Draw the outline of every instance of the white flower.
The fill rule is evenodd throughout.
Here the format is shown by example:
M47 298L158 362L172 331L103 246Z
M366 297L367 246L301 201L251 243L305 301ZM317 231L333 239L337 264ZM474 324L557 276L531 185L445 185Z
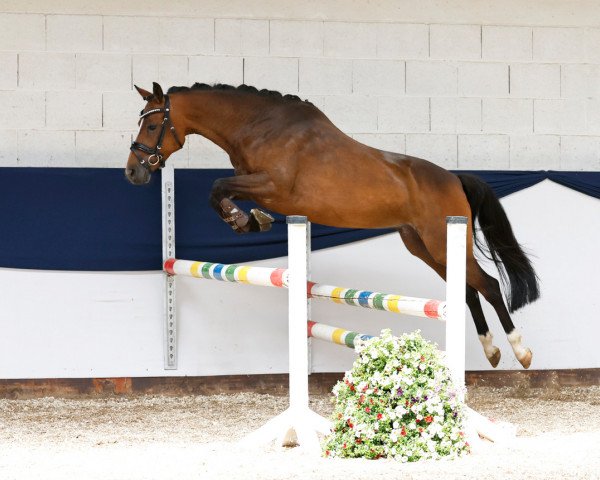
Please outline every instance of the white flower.
M400 426L399 422L398 421L394 421L393 423L393 427L394 429L398 429Z
M442 425L441 425L438 423L432 423L429 427L428 429L430 433L432 436L439 435L442 431L443 430Z
M397 405L395 409L395 413L400 417L404 416L407 412L406 408L404 406L400 405ZM395 428L397 428L396 426Z

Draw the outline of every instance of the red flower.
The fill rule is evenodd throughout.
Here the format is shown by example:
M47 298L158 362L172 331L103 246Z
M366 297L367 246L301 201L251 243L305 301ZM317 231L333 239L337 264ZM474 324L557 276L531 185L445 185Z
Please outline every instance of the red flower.
M353 384L350 384L349 387L351 391L355 391L355 388Z
M377 419L379 420L384 416L380 413L377 414Z
M347 448L347 444L345 442L342 447L344 449L346 449Z
M358 444L360 444L362 442L361 438L357 438L355 442Z
M370 404L373 405L374 403L374 401L371 397L370 399Z
M407 434L404 426L402 426L401 435L402 436L404 437Z
M419 427L418 431L420 432L418 433L422 433L423 432L423 428Z
M433 417L431 416L427 416L426 418L425 416L425 420L427 423L431 423L433 421Z
M360 404L364 403L365 399L365 396L363 395L362 394L359 398L359 404Z
M464 437L464 432L460 431L462 432L459 432L459 436L462 437Z
M353 426L353 425L350 419L348 419L347 422L348 425L352 430Z
M325 453L327 457L328 456L330 455L330 451L328 450L327 449Z
M364 387L363 386L362 392L366 392L368 389L368 385Z
M370 413L371 411L370 407L366 407L365 410L366 413Z
M423 362L425 361L425 357L422 355L421 354L420 361Z

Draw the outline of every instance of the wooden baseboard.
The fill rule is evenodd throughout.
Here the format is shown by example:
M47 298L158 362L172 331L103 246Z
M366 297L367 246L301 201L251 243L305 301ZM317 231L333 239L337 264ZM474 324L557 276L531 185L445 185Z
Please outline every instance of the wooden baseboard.
M187 377L152 377L41 379L0 379L0 398L34 398L51 396L65 398L92 396L133 395L205 395L250 392L277 395L288 395L288 374L263 374L261 375L242 375ZM466 385L480 387L500 387L549 388L600 385L600 368L588 369L515 371L471 371L466 373ZM309 376L309 389L312 394L328 394L334 384L344 376L340 371L330 373L315 373Z

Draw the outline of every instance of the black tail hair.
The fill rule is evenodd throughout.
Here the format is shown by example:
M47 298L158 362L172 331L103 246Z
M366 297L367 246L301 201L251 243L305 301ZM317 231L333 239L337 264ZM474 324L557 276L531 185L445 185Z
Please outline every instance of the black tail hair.
M535 301L540 296L538 279L529 259L516 239L509 221L503 208L491 187L477 176L467 174L458 175L471 208L472 216L474 241L479 250L488 258L494 262L499 271L506 295L510 312L514 312L525 305ZM475 225L477 219L487 247L482 243L481 238L477 236Z

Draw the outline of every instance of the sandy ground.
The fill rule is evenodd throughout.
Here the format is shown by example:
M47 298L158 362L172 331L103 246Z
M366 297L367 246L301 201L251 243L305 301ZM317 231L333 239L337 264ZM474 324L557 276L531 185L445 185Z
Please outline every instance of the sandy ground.
M282 448L275 445L240 447L236 441L287 407L287 398L253 394L206 396L162 397L155 396L66 399L0 400L0 479L88 480L139 479L316 479L444 479L556 479L561 478L600 479L600 387L529 390L516 388L496 389L478 387L469 389L469 406L489 417L514 423L518 430L517 438L508 445L487 444L478 452L456 461L434 461L404 464L386 460L334 460L316 457L299 448ZM332 407L328 396L312 397L311 408L327 416Z

